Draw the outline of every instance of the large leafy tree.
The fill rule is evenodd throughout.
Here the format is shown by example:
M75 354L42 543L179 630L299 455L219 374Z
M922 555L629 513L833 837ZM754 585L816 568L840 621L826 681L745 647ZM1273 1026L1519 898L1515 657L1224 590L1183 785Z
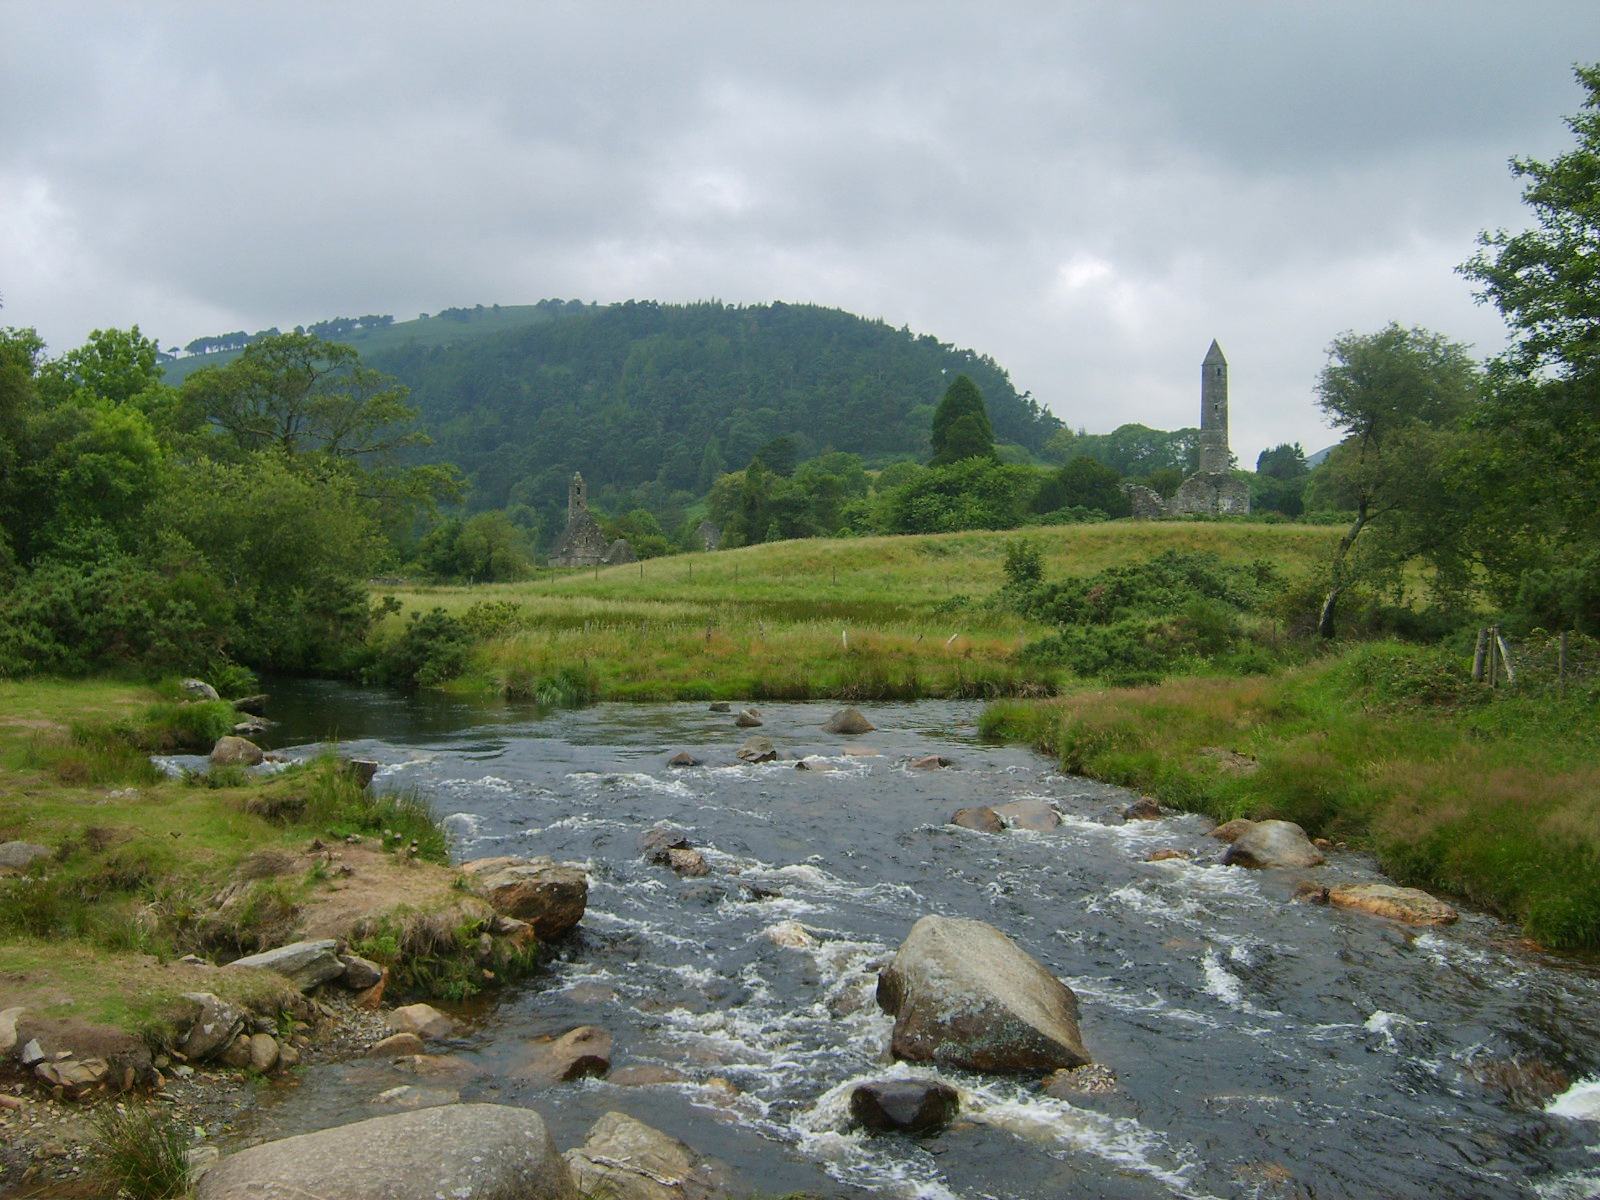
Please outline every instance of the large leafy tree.
M1481 394L1481 374L1467 347L1431 331L1392 324L1373 334L1342 333L1329 347L1329 359L1316 385L1318 404L1332 425L1346 435L1319 472L1319 497L1323 505L1352 513L1352 521L1333 552L1328 588L1317 623L1320 636L1333 637L1338 601L1357 579L1391 570L1416 557L1428 556L1444 581L1459 579L1465 509L1453 484L1452 465L1461 448L1460 426Z
M1498 308L1512 331L1512 346L1489 364L1489 399L1478 422L1487 435L1476 461L1487 499L1481 513L1482 537L1494 575L1508 597L1519 585L1547 593L1529 619L1600 627L1600 334L1600 64L1575 69L1585 95L1579 113L1566 121L1575 138L1574 148L1548 162L1523 157L1511 160L1513 174L1526 181L1522 196L1533 217L1533 227L1517 234L1502 230L1480 236L1481 251L1460 270L1479 285L1478 297Z
M931 426L931 445L933 453L929 466L943 466L970 458L995 458L994 433L981 391L969 377L963 374L957 376L946 391L933 415Z

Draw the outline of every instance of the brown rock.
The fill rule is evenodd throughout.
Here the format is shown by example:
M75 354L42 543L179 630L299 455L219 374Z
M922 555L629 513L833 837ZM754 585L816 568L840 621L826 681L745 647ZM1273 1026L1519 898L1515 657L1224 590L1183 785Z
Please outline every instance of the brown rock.
M241 1034L235 1038L214 1057L226 1066L241 1069L249 1066L251 1061L251 1035Z
M672 847L665 851L667 865L678 874L690 877L697 877L709 874L710 868L702 853L696 849Z
M1118 1090L1119 1086L1111 1069L1101 1064L1090 1064L1078 1068L1057 1070L1045 1078L1040 1086L1043 1091L1057 1099L1072 1100L1080 1096L1108 1094Z
M670 767L692 767L700 765L700 760L686 751L680 751L668 760L666 765Z
M1459 919L1459 913L1451 906L1420 890L1385 884L1333 886L1328 892L1328 902L1335 907L1350 909L1412 925L1443 925L1453 923Z
M251 1035L248 1040L251 1068L264 1074L269 1072L278 1064L280 1053L279 1045L274 1037L267 1033L257 1033Z
M956 1089L941 1081L924 1079L897 1079L874 1081L856 1086L851 1093L850 1106L853 1121L871 1131L885 1133L925 1134L947 1126L959 1111L960 1099Z
M368 1049L367 1053L368 1057L386 1057L390 1058L421 1054L424 1049L424 1041L416 1032L402 1031L385 1038Z
M457 1021L424 1002L393 1009L386 1017L386 1023L394 1029L415 1034L424 1039L439 1039L451 1036L457 1028Z
M1159 820L1163 815L1162 810L1157 802L1149 798L1141 798L1125 808L1122 814L1124 820Z
M1243 818L1236 818L1220 825L1210 831L1207 836L1230 844L1255 825L1255 821Z
M252 766L260 764L264 759L264 753L259 746L244 738L233 736L224 736L215 743L211 752L209 761L214 765L239 765Z
M515 1074L549 1083L574 1080L582 1077L604 1075L609 1070L612 1048L612 1036L599 1026L587 1025L578 1027L554 1039L532 1043L530 1058Z
M953 765L953 760L940 755L935 754L913 760L907 765L912 769L918 769L923 770L945 768Z
M1314 881L1308 880L1301 880L1295 886L1291 894L1291 900L1299 903L1322 904L1328 903L1329 897L1329 888Z
M489 860L493 866L476 863L464 864L463 869L477 894L487 900L498 913L529 923L540 940L552 940L574 928L581 920L586 908L588 888L587 876L581 868L556 863L547 857L528 860L516 860L502 866L499 860Z
M567 1153L565 1159L579 1190L583 1195L612 1197L616 1200L711 1200L732 1194L731 1180L722 1166L702 1156L676 1139L621 1113L608 1112L595 1122L584 1145Z
M741 728L761 727L764 723L754 710L741 710L734 718L735 725Z
M1145 861L1152 862L1175 860L1188 860L1191 856L1188 851L1172 848L1164 848L1150 854Z
M1004 833L1005 826L993 808L986 806L975 806L958 810L950 819L950 823L971 830L988 833Z
M839 770L838 765L821 758L808 758L799 760L795 764L796 769L820 772L827 772Z

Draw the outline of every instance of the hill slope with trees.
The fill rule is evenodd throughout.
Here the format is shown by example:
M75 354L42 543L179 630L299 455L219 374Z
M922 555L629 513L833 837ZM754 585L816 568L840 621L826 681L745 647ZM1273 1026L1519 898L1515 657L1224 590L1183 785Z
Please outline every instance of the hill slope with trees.
M835 448L860 454L870 465L928 457L932 410L953 376L966 373L983 390L996 441L1020 458L1039 453L1061 424L1026 393L1018 394L1003 369L987 356L835 309L779 303L742 307L710 302L685 305L631 302L443 346L410 345L367 355L368 364L410 386L410 398L435 441L429 456L456 464L470 480L470 510L529 507L556 519L573 470L582 470L597 503L618 508L698 498L726 471L742 469L773 438L789 437L800 461Z

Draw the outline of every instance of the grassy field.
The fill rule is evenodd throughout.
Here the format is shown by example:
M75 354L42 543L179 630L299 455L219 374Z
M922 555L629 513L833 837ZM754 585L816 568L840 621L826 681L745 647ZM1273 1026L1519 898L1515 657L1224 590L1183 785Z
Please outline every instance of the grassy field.
M1046 578L1092 573L1110 565L1153 557L1166 550L1211 551L1229 563L1272 562L1289 581L1310 576L1324 560L1337 534L1325 527L1237 523L1120 523L1033 528L1019 534L986 532L781 542L710 554L685 555L610 568L545 572L528 582L467 587L389 588L403 610L390 618L386 633L398 634L406 615L439 608L457 617L485 604L510 606L505 627L478 647L466 685L532 696L559 670L577 668L589 678L593 696L612 699L781 698L908 698L918 696L1038 694L1056 689L1058 676L1013 661L1018 648L1050 631L987 603L1002 584L1005 546L1020 535L1040 547Z

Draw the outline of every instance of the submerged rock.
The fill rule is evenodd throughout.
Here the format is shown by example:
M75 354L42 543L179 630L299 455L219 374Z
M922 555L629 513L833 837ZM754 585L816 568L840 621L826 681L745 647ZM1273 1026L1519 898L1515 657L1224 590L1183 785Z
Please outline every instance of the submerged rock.
M735 754L740 760L749 763L762 763L777 760L777 752L770 738L762 736L754 736L746 740Z
M974 806L958 810L950 819L950 823L969 830L988 833L1003 833L1006 827L994 809L987 806Z
M315 1196L337 1196L342 1200L434 1200L438 1197L469 1197L473 1200L577 1200L571 1176L540 1116L530 1109L490 1104L448 1104L366 1120L255 1146L223 1159L201 1179L196 1200L300 1200Z
M1125 821L1143 820L1160 820L1163 814L1159 804L1152 799L1146 797L1138 800L1126 807L1121 814Z
M897 1057L986 1071L1027 1071L1077 1067L1092 1061L1078 1034L1078 1000L1071 990L996 928L980 921L931 916L920 918L878 980L877 997L880 1007L896 1018L890 1047Z
M851 1093L850 1108L853 1121L874 1132L891 1133L927 1134L948 1125L959 1110L960 1102L957 1090L942 1081L897 1079L875 1081L857 1086Z
M1321 865L1325 860L1323 853L1313 846L1300 826L1292 822L1277 820L1259 821L1235 839L1221 860L1224 864L1266 869L1277 868L1300 868Z
M907 765L912 769L936 769L945 768L953 765L953 760L943 756L935 754L922 757L912 761Z
M549 1084L577 1079L588 1076L604 1076L610 1067L613 1040L610 1033L598 1026L584 1024L552 1040L532 1043L528 1060L516 1073Z
M700 760L687 751L680 751L668 760L666 765L670 767L692 767L700 765Z
M457 1021L424 1002L393 1009L385 1020L390 1027L402 1032L409 1032L425 1039L449 1038L457 1029Z
M1061 817L1055 808L1041 800L1020 800L994 807L992 811L1006 822L1010 828L1043 832L1054 829L1061 824Z

